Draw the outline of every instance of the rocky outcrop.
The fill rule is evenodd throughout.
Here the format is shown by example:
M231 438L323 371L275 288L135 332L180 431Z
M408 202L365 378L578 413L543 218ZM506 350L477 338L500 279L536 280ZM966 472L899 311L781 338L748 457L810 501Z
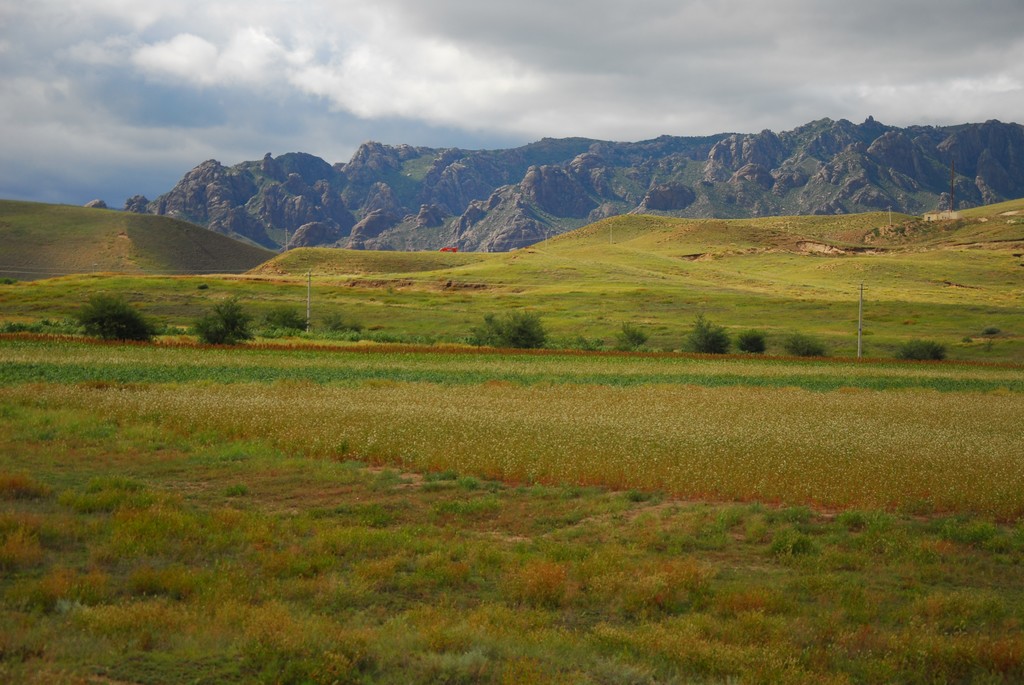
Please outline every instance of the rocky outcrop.
M125 203L124 210L128 212L137 213L146 213L150 200L142 195L136 195L127 199Z
M88 202L83 206L86 208L107 209L108 207L105 201L101 199L95 199Z
M334 221L318 222L304 224L298 228L290 239L287 246L289 248L322 246L335 244L347 236L347 232Z
M366 249L372 246L367 243L398 223L398 217L382 209L372 211L352 228L348 242L345 246L354 249Z
M530 166L519 186L525 199L543 211L561 217L584 218L596 207L596 203L569 168L546 165L544 166Z
M696 195L692 188L677 182L656 185L649 190L637 208L641 211L664 211L668 212L684 210L695 201Z
M287 234L291 245L335 245L373 249L422 249L457 244L462 250L504 250L517 248L601 218L632 212L651 212L678 216L734 218L775 214L834 214L889 209L916 214L939 207L940 195L949 191L951 165L956 165L955 194L958 208L1024 196L1024 126L996 122L948 127L889 127L870 118L860 124L822 119L788 131L689 137L665 136L642 142L622 143L575 138L545 139L515 149L474 151L363 143L347 163L332 164L306 153L291 153L227 167L212 159L194 168L168 193L151 202L140 195L126 201L125 209L171 215L269 247L278 247Z
M418 228L433 228L443 226L445 219L445 215L442 209L435 205L422 204L416 218L416 224Z

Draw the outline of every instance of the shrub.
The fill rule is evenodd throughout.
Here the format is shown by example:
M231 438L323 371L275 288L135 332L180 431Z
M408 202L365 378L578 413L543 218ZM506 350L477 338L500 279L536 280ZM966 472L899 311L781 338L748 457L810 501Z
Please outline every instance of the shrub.
M737 340L737 346L740 351L750 353L764 353L766 349L766 337L764 333L760 331L753 330L740 333Z
M812 539L807 535L799 532L791 528L787 528L777 532L773 537L770 547L770 552L776 556L796 556L812 554L816 551L816 547Z
M46 319L32 323L20 322L10 322L0 323L0 333L19 333L24 332L50 334L77 334L82 332L82 327L78 320L74 317L57 321Z
M728 352L731 344L729 337L724 327L713 325L701 314L696 317L694 328L688 336L688 347L692 352L714 354L724 354Z
M293 330L302 331L307 329L307 323L305 317L300 314L299 310L293 307L285 306L280 306L274 308L267 313L264 318L265 325L270 328L282 330Z
M213 311L195 322L194 329L201 342L213 344L231 345L254 338L251 329L252 317L245 312L235 297L215 305Z
M983 329L982 334L984 336L989 336L989 337L997 335L1001 333L1001 331L998 327L990 326Z
M805 357L826 356L826 349L823 343L812 337L804 334L794 333L787 338L784 343L784 349L789 355Z
M86 334L108 340L137 340L146 341L151 340L156 331L155 327L130 304L120 296L99 294L91 297L86 305L74 316L84 329Z
M576 337L571 339L565 343L564 347L571 349L577 349L585 351L598 351L602 349L604 344L603 340L595 338L596 339L589 339L582 335L577 335Z
M648 340L648 335L638 328L625 321L622 325L620 333L616 337L616 342L615 349L622 351L634 351L644 346Z
M323 317L323 325L326 330L332 332L353 332L357 333L363 330L362 324L339 313L331 313Z
M906 342L901 345L897 352L896 357L900 359L911 360L941 360L946 358L946 348L942 344L932 341L915 339Z
M511 312L500 318L492 314L485 315L483 326L472 330L471 342L476 345L497 347L530 349L543 347L548 338L538 314L527 312Z

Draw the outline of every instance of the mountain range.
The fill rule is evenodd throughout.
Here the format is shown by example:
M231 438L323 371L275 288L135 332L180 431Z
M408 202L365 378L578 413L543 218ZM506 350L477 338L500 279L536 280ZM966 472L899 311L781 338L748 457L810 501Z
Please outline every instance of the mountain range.
M629 143L576 138L546 139L517 148L501 150L440 149L366 142L347 163L331 163L301 151L227 167L212 159L190 170L171 191L153 200L138 195L125 202L127 211L172 216L266 248L329 246L362 249L417 250L453 247L467 251L508 251L610 216L635 213L688 217L741 218L780 215L828 215L884 210L915 214L935 209L966 208L1024 196L1024 126L996 121L952 126L889 127L870 117L861 124L823 119L786 132L728 133L702 137L666 137Z

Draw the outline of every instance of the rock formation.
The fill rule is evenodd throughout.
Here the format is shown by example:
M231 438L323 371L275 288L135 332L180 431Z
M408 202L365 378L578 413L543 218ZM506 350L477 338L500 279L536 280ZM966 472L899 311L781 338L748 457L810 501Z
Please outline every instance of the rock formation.
M957 208L1024 196L1024 126L993 122L948 127L890 127L869 118L861 124L823 119L783 133L725 134L703 137L662 137L632 144L575 138L543 140L515 149L473 151L364 143L345 164L331 164L310 154L292 153L228 167L210 159L189 172L171 191L152 201L137 195L126 202L125 210L170 215L271 248L280 248L287 234L291 245L325 245L372 249L432 249L451 244L463 250L509 250L612 215L635 212L697 217L736 218L777 214L828 214L883 210L919 213L939 207L940 195L949 190L950 167L955 164Z

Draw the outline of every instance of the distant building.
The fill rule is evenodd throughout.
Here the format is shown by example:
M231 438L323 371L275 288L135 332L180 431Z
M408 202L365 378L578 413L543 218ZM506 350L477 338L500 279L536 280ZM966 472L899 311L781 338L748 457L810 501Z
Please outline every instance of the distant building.
M926 213L923 216L924 221L928 222L935 221L939 221L956 220L962 218L959 212L948 210L944 210L942 211L938 211Z

